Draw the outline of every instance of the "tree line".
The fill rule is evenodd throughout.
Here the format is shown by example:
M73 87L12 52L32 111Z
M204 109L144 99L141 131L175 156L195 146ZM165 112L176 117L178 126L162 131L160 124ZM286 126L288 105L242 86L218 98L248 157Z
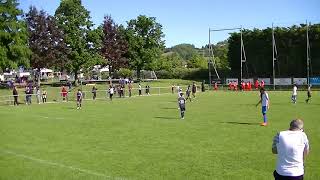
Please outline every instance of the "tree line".
M208 61L210 57L208 50L208 45L198 48L191 44L180 44L166 49L164 45L164 35L161 24L157 22L156 18L142 15L130 20L124 25L116 23L110 15L105 16L103 22L99 25L95 26L91 20L90 13L82 4L81 0L62 0L54 15L50 15L44 11L31 6L28 12L24 13L19 9L17 0L0 0L0 72L21 67L31 69L51 68L63 72L71 72L76 76L81 72L90 72L95 64L109 66L110 77L114 71L130 75L130 70L136 70L138 79L142 70L153 70L158 73L160 78L206 78L208 73ZM306 77L306 24L298 26L275 28L274 32L277 49L277 60L275 65L277 78L290 76L301 77ZM243 30L243 38L247 59L243 66L243 77L272 77L272 28L265 29ZM221 77L238 77L240 73L240 33L231 33L229 39L212 46L218 71ZM319 75L320 71L320 24L314 24L309 27L311 66L311 75Z
M275 64L275 77L307 77L307 31L306 24L302 24L298 26L284 27L278 27L274 28L275 43L277 48L277 54ZM265 29L256 29L250 30L246 29L242 31L243 35L243 39L247 60L243 65L243 77L273 77L272 36L272 28L267 28ZM320 24L314 24L309 26L310 57L311 61L310 66L310 75L320 75ZM239 77L240 71L240 32L236 33L232 33L228 41L228 46L229 46L227 55L229 63L231 69L230 76Z
M126 27L116 24L110 15L105 16L103 23L95 27L91 20L90 13L82 4L81 0L65 0L61 1L59 6L56 10L54 16L49 15L44 11L31 6L28 12L24 14L18 7L18 0L6 0L0 2L0 70L3 71L20 67L29 68L53 68L57 70L70 72L74 73L76 79L80 71L90 71L95 64L108 65L112 71L116 71L122 68L128 68L136 70L139 78L140 71L144 69L154 69L155 61L159 59L164 49L164 35L162 31L162 25L158 23L154 17L149 17L141 15L134 19L128 21Z

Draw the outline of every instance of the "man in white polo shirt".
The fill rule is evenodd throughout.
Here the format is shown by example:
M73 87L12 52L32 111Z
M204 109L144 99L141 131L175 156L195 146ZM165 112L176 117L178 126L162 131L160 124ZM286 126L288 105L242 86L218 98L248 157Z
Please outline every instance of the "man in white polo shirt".
M291 121L289 130L282 131L275 136L273 140L272 149L273 154L277 154L277 165L276 169L274 173L275 180L303 180L304 172L304 160L306 156L309 152L309 142L307 137L303 130L303 121L299 119Z

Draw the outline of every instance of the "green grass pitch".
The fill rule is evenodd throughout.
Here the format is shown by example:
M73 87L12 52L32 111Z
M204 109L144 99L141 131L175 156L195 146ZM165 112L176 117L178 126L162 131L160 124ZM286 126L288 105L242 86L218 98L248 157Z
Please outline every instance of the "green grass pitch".
M186 120L180 120L177 104L177 95L168 94L159 96L139 97L116 99L112 102L107 100L85 101L81 110L77 110L74 102L13 107L9 106L0 106L0 179L10 180L23 179L37 180L48 179L64 180L80 179L182 179L253 180L271 180L277 157L271 153L271 146L273 137L278 131L287 129L290 121L295 118L302 118L305 122L305 130L310 141L311 151L305 163L306 169L305 179L314 180L320 179L320 121L319 117L320 107L320 97L318 92L314 92L312 101L309 105L304 102L306 92L300 92L297 104L291 104L290 99L290 92L269 92L271 107L268 113L269 127L260 127L259 124L262 120L260 107L254 107L259 97L257 92L224 92L220 91L200 93L195 101L187 104Z

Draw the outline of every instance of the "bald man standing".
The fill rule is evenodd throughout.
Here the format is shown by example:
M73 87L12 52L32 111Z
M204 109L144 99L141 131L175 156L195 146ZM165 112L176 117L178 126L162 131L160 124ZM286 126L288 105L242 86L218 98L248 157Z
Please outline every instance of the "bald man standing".
M309 151L309 142L306 134L303 129L304 124L302 120L298 119L291 121L289 130L279 132L273 139L272 149L272 153L277 155L277 166L274 172L274 176L275 180L303 180L304 172L304 158L308 155Z

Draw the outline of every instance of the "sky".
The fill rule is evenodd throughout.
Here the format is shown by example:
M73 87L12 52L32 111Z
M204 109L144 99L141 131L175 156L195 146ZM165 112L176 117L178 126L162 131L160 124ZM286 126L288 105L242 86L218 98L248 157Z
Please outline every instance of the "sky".
M146 0L81 0L84 7L90 11L90 14L95 25L100 25L103 21L104 15L111 15L116 23L126 25L126 22L137 17L139 15L145 15L153 17L162 25L165 36L166 47L171 47L178 44L185 43L194 44L197 48L208 44L208 35L209 28L214 29L242 27L251 29L254 28L262 28L271 27L272 23L276 26L289 26L304 23L308 20L312 23L320 23L320 0L196 0L160 0L156 1ZM30 6L33 5L40 9L44 10L52 16L59 5L60 0L20 0L20 7L24 12L28 11ZM214 43L227 39L228 35L231 31L224 31L220 32L211 32L211 41Z

